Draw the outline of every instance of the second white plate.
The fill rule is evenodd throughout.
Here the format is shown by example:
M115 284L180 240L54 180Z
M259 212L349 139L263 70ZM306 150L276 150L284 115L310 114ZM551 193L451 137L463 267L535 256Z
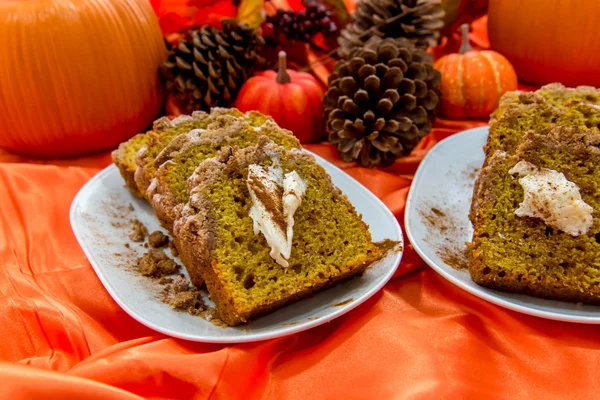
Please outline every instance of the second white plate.
M488 127L481 127L458 133L440 142L429 151L416 172L407 201L405 217L405 225L408 238L417 252L431 267L445 278L466 291L490 302L515 311L544 318L572 322L596 324L600 323L600 306L580 305L573 303L541 299L530 296L497 291L480 286L473 282L468 272L454 267L464 262L463 254L466 247L465 242L470 241L473 233L468 217L471 202L473 185L478 171L484 160L483 147L487 139Z

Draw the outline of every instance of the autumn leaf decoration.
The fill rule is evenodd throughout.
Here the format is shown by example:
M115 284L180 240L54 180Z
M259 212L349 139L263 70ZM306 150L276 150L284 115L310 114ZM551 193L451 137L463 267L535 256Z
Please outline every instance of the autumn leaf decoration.
M264 11L263 13L264 0L242 0L238 8L237 19L239 23L244 23L253 28L258 28L264 20Z

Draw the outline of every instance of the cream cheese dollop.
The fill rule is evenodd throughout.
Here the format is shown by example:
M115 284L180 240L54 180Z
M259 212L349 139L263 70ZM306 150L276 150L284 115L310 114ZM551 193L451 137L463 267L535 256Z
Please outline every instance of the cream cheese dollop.
M582 200L578 186L573 182L567 180L564 174L552 169L538 167L526 161L519 161L508 173L520 176L519 182L524 191L524 199L515 213L518 217L530 217L542 219L546 225L577 237L582 234L587 234L593 223L593 208Z
M267 168L254 164L249 166L248 171L247 185L252 201L249 216L253 219L254 229L254 234L262 233L271 249L270 256L279 264L284 267L290 265L287 261L291 254L293 237L294 215L302 200L302 196L307 187L295 170L284 175L280 166L274 165Z

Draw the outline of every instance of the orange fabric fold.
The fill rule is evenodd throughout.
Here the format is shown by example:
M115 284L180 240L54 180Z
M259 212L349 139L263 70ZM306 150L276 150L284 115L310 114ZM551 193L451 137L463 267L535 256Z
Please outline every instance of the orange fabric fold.
M334 398L351 399L378 398L418 399L441 398L591 398L596 388L596 366L600 359L599 326L562 323L519 314L485 302L452 285L427 267L406 241L404 257L393 279L377 294L351 312L322 326L283 338L250 344L218 345L188 342L163 336L139 324L120 309L104 289L76 241L69 225L69 207L76 193L88 179L110 163L109 153L67 160L36 160L0 152L0 346L0 397L14 399L48 398L67 399L207 399L211 398L278 399ZM449 121L441 119L410 156L385 169L366 169L341 161L332 145L322 143L306 147L340 167L372 191L390 208L402 225L406 197L419 162L433 145L460 130L485 125L487 120Z

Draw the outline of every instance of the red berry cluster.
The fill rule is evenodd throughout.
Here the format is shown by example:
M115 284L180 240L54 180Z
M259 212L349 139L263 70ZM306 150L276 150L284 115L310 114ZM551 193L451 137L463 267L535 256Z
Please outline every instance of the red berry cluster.
M313 36L319 33L326 35L330 35L336 33L338 29L332 18L331 14L323 5L312 2L307 5L305 10L295 12L291 10L286 10L278 9L275 15L268 16L262 26L262 36L270 42L275 44L283 42L285 39L290 40L303 41L307 42L312 40Z

